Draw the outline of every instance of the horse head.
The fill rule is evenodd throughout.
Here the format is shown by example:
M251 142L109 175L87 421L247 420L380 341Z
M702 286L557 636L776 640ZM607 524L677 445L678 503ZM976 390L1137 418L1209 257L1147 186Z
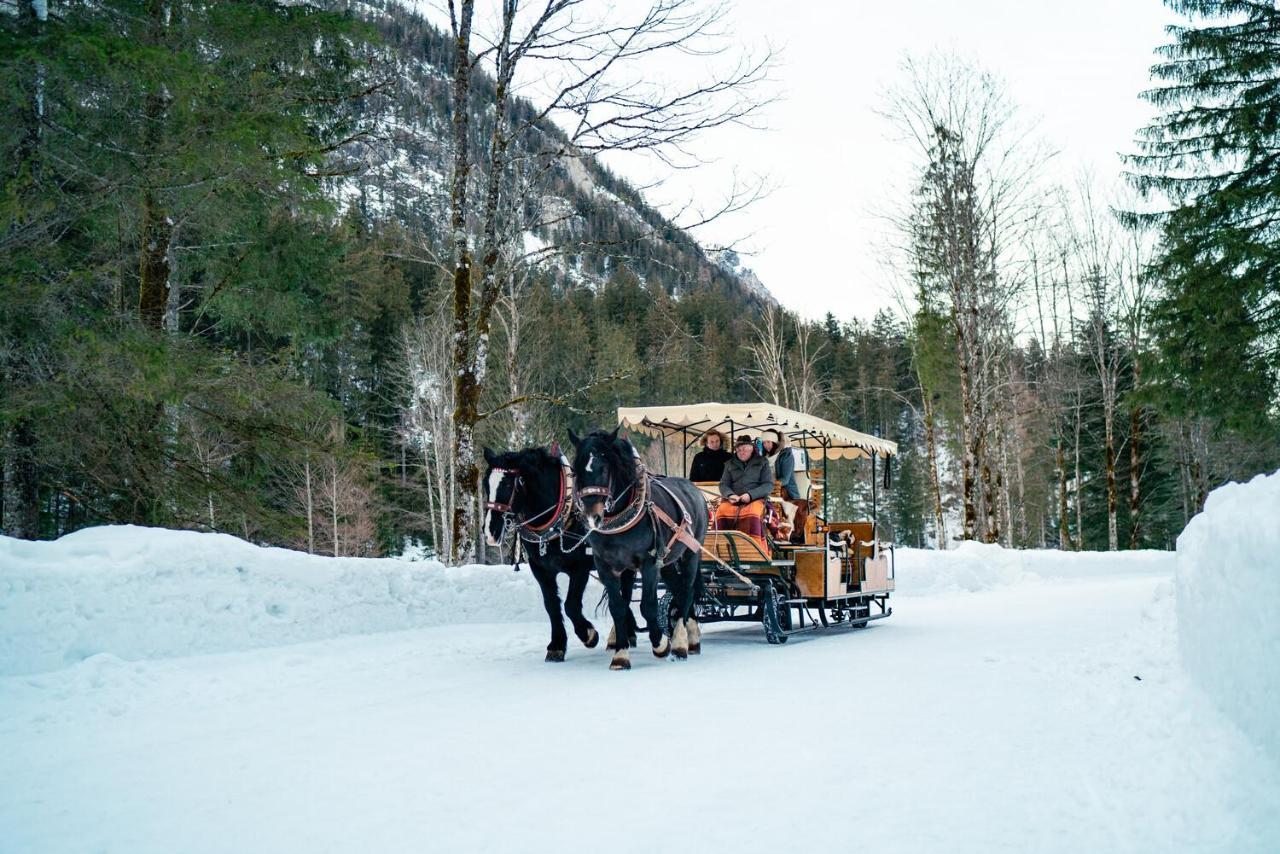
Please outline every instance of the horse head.
M483 452L488 468L485 474L486 503L485 534L489 546L498 546L505 535L508 519L549 524L556 515L556 509L560 500L560 458L542 448L530 448L498 454L486 447Z
M598 529L606 516L624 502L635 483L637 472L635 451L627 438L620 438L618 428L610 432L598 430L580 438L570 429L570 438L576 449L573 465L576 488L575 500L589 529Z

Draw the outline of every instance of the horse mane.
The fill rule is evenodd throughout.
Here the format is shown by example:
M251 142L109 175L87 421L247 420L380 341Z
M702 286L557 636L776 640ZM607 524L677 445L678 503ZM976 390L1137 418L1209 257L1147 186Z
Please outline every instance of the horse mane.
M560 459L552 454L542 447L528 447L520 450L509 451L496 455L497 466L504 468L517 468L523 470L530 470L545 467L560 467Z
M583 439L583 445L593 441L599 444L606 466L615 477L623 483L631 483L637 476L637 460L634 449L629 440L621 437L615 437L614 433L601 430L596 430Z

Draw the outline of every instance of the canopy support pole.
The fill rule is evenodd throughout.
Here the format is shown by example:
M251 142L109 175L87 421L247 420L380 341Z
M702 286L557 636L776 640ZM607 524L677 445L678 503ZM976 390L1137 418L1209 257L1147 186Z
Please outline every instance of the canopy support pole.
M828 504L828 499L830 488L828 473L828 460L827 445L824 439L823 446L823 510L822 515L824 521L829 523Z
M877 482L877 465L878 453L873 452L871 455L871 475L872 497L873 536L878 539L878 505Z

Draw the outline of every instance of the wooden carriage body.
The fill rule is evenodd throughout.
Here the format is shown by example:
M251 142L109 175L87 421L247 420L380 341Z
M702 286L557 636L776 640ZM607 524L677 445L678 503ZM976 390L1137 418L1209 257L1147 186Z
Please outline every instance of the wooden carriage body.
M879 471L884 473L887 488L890 461L897 451L895 443L772 404L731 404L707 403L684 406L621 408L617 414L623 427L661 439L665 464L671 443L680 442L682 459L707 430L718 429L730 439L743 432L758 436L765 429L779 429L791 446L802 449L809 461L798 480L812 509L799 542L787 542L767 535L760 539L736 530L709 530L701 563L702 587L695 612L701 622L738 621L762 623L768 642L782 644L791 633L834 625L861 627L892 614L888 601L894 589L894 549L891 537L878 519ZM871 459L872 519L864 521L830 521L826 491L828 459ZM710 506L719 501L718 484L700 483ZM781 500L777 483L774 500Z

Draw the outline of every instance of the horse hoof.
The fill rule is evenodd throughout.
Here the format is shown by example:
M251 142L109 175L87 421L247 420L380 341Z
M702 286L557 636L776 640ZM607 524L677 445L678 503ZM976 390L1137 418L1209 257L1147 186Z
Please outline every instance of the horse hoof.
M692 644L689 646L688 653L691 655L700 655L700 643L698 644Z
M657 645L653 646L653 652L654 656L660 659L664 659L671 653L671 645L668 637L663 636Z
M623 657L615 656L611 661L609 667L610 671L631 670L631 663L629 657Z
M589 649L596 647L599 641L599 633L593 628L589 628L587 633L587 637L583 641L585 647Z
M563 662L565 659L565 650L548 650L545 659L546 662Z
M672 649L672 653L677 660L687 660L689 652L688 648L674 647Z

